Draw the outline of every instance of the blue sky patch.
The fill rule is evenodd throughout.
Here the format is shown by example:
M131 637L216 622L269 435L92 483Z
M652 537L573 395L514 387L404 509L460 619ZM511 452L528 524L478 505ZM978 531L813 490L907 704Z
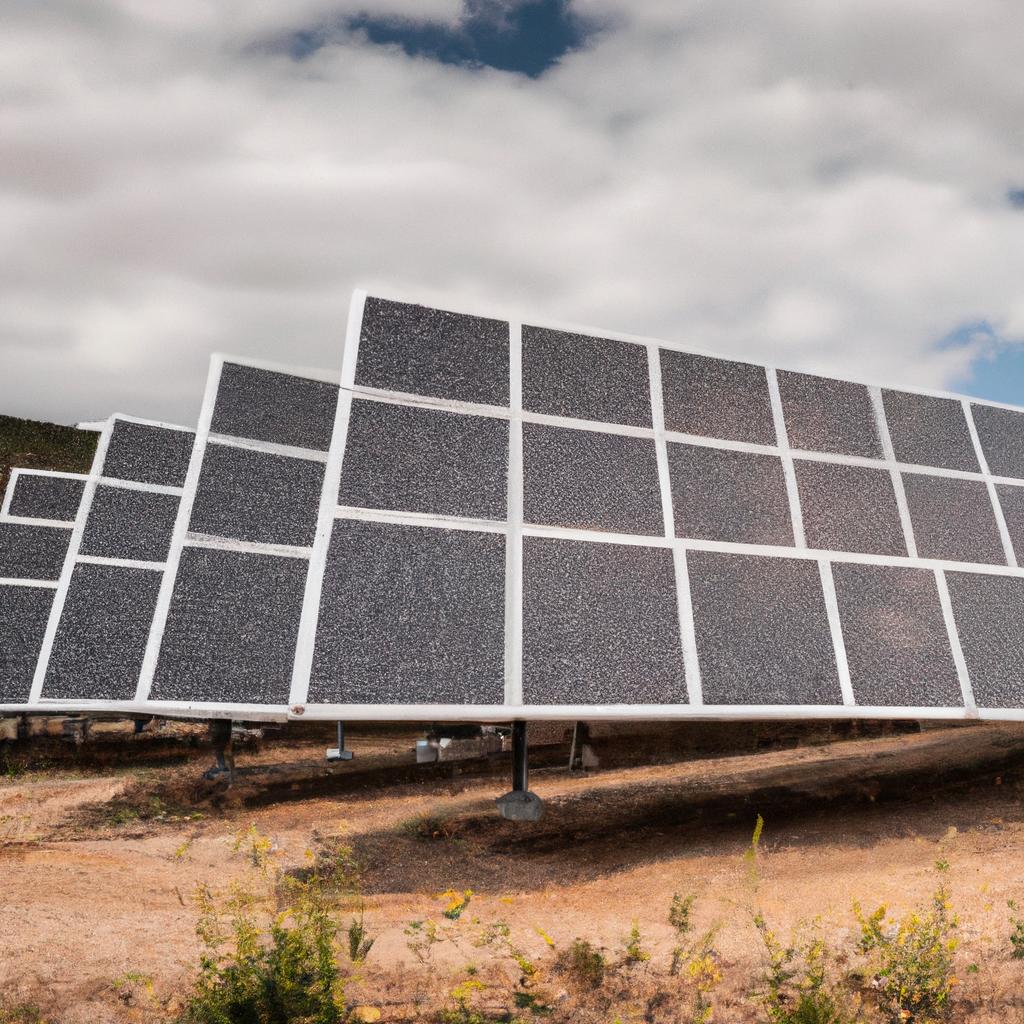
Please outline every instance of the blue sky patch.
M409 56L425 58L445 64L469 68L488 67L537 78L559 62L566 54L579 49L599 30L599 25L574 13L570 0L466 0L461 18L454 24L434 21L360 14L346 18L342 22L294 32L287 40L286 49L295 60L302 60L351 33L362 33L373 45L398 46Z
M1007 190L1007 199L1011 206L1020 209L1024 209L1024 188L1012 188Z
M968 371L951 385L952 390L985 399L1024 406L1024 345L1004 340L988 320L981 320L963 324L940 342L939 349L983 341L982 350L971 364Z

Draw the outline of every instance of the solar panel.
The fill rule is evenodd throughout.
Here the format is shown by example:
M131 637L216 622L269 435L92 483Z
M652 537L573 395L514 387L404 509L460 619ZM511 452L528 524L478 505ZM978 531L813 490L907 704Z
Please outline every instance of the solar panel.
M30 653L47 595L55 595L29 697L52 706L107 706L171 714L341 719L490 720L557 718L1024 717L1024 445L1024 410L932 392L899 390L781 370L626 335L442 310L358 293L353 300L340 375L215 356L196 433L122 418L107 427L72 530L51 519L69 499L43 486L16 507L42 513L0 523L0 566L34 581L31 598L0 588L22 628L19 650ZM24 676L24 655L5 672Z
M356 297L346 343L341 391L291 691L292 714L325 718L762 717L1016 717L1024 699L1019 663L1024 657L1024 578L1015 558L1024 537L1024 411L942 394L881 388L731 360L646 339L437 310L384 298Z
M122 416L112 416L103 429L70 532L65 531L65 551L55 577L57 583L28 700L39 707L65 710L80 707L129 707L136 701L137 681L166 559L193 435L184 428Z
M310 554L314 541L338 393L336 374L287 368L262 362L214 357L180 505L171 536L167 567L157 598L155 618L138 682L138 698L163 713L213 713L230 705L238 717L285 717Z
M29 699L33 676L58 580L69 543L71 529L86 477L45 471L14 469L11 474L0 510L0 710L23 709Z

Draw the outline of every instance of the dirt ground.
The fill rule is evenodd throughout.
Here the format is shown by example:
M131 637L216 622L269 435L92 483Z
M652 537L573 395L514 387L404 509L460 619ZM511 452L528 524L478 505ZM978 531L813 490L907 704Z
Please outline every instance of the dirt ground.
M321 746L276 744L240 757L240 782L227 791L199 783L203 759L162 766L59 767L10 773L0 784L0 993L10 1002L27 1001L61 1024L161 1020L173 1015L196 972L199 952L193 894L199 884L259 886L261 871L246 854L250 826L271 841L267 871L301 866L326 843L345 842L360 866L367 930L376 942L356 985L359 1003L380 1009L384 1020L424 1019L444 1001L468 963L490 973L508 971L507 956L478 942L489 924L506 921L518 951L542 965L581 936L616 957L635 921L652 964L669 959L674 940L666 917L673 893L694 894L697 929L718 925L715 942L724 978L715 995L717 1021L760 1020L752 984L763 959L751 912L758 907L781 935L817 922L825 940L848 948L857 932L851 906L856 899L869 911L883 902L899 913L927 899L937 886L935 860L946 859L961 940L957 1019L1024 1021L1024 960L1010 959L1008 899L1024 900L1024 728L1007 725L983 726L573 773L555 762L531 774L531 788L546 801L547 816L537 825L503 822L492 803L506 788L507 763L498 759L450 769L413 768L409 735L369 735L353 740L356 761L326 770ZM423 964L409 945L409 923L437 920L448 937ZM758 813L765 819L756 890L744 854ZM470 908L457 923L442 918L445 890L472 891ZM643 1009L625 1006L620 1020L644 1019Z

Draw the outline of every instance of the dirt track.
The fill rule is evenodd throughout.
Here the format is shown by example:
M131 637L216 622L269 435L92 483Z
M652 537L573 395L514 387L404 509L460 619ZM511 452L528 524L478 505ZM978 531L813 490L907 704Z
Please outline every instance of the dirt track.
M1005 956L1006 899L1024 899L1024 730L1016 726L984 726L571 776L560 767L534 772L530 786L547 801L547 816L537 827L498 820L492 802L505 788L504 765L476 766L483 774L390 784L380 771L359 789L342 775L360 770L360 746L352 766L337 770L339 794L307 798L299 785L264 806L244 806L260 790L259 775L302 777L301 759L317 774L318 748L278 749L244 761L250 768L227 800L212 800L195 783L198 766L80 776L31 773L0 785L0 988L8 997L33 1001L64 1023L160 1019L193 975L198 951L191 894L198 884L250 878L253 868L231 847L250 823L273 841L272 863L294 867L325 837L345 837L361 865L368 929L377 939L364 984L366 1003L410 1005L410 988L431 988L407 947L406 923L438 912L437 893L449 888L474 890L473 911L481 924L502 917L531 955L544 956L543 930L561 947L579 935L614 951L636 918L654 955L666 955L672 941L665 914L674 891L698 895L698 924L723 923L719 942L727 978L746 978L757 965L756 943L744 905L751 899L739 860L758 812L766 818L760 904L780 929L820 916L829 936L840 941L851 933L851 900L902 908L926 898L935 885L933 861L947 857L968 956L986 957L985 992L973 993L973 1002L994 1001L999 1009L971 1020L1024 1020L1014 994L1024 988L1024 968ZM719 1020L751 1020L751 1002L742 984L725 983ZM444 945L433 960L433 984L466 962L467 950ZM420 839L408 823L418 815L433 815L443 826L439 840ZM399 737L366 752L385 760L409 745ZM152 979L152 994L124 977L131 972Z

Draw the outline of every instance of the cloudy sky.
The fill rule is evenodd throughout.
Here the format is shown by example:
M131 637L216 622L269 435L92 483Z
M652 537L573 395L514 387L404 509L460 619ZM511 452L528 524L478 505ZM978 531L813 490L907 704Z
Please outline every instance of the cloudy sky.
M0 51L0 411L66 422L120 411L194 424L209 352L217 350L327 367L338 365L349 296L354 287L380 288L445 305L592 324L811 370L958 389L1024 403L1024 6L1016 2L919 0L642 0L457 0L89 0L4 0Z

